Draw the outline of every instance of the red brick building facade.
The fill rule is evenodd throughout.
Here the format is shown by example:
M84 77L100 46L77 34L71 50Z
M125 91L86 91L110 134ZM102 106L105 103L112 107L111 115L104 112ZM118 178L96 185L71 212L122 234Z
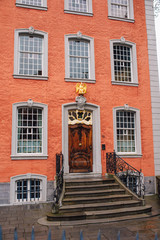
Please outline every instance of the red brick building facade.
M151 94L151 78L149 66L148 35L146 16L147 5L151 7L151 1L125 0L118 1L114 0L60 0L56 1L46 0L15 0L1 2L1 64L0 73L1 119L0 123L1 145L0 186L2 194L0 203L14 203L22 200L27 201L39 199L43 201L52 199L56 169L55 154L62 151L64 155L64 171L65 177L85 175L98 176L106 174L106 163L105 154L114 150L126 161L145 175L146 194L155 192L154 185L155 172L154 157ZM72 151L70 144L78 140L74 139L73 128L79 124L85 129L81 138L90 138L87 143L90 148L90 167L86 166L84 162L80 168L70 166L70 155ZM80 106L76 99L76 83L86 83L87 91L84 95L86 102ZM32 195L31 187L35 188L40 186L41 190L40 195ZM33 197L27 197L23 192L27 189Z

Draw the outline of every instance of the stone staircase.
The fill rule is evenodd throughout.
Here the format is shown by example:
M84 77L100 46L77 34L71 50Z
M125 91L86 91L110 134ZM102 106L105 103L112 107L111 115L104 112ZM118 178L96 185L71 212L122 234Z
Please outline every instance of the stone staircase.
M125 188L121 187L123 186L113 178L86 178L82 179L73 179L65 180L65 190L62 205L59 210L58 214L49 213L47 216L47 221L83 221L87 221L91 222L96 219L96 220L101 221L113 219L115 220L120 218L123 220L128 219L132 216L140 218L151 212L151 206L144 206L144 202L129 191Z

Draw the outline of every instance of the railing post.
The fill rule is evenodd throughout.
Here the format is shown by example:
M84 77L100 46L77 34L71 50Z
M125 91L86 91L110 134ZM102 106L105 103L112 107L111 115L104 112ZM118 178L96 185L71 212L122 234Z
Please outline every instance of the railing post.
M80 240L84 240L83 235L82 229L80 232Z
M62 240L66 240L66 235L65 230L63 230L62 235Z
M0 240L2 240L2 229L0 224Z
M119 231L117 236L117 240L120 240L120 231Z
M101 231L99 229L97 240L101 240Z
M15 227L14 234L14 240L18 240L18 238L17 229Z
M35 239L34 226L32 227L31 240L35 240Z
M114 149L113 156L114 168L114 172L115 176L117 173L117 169L116 164L117 166L116 161L116 153Z
M48 239L46 240L51 240L51 229L49 229L48 235Z

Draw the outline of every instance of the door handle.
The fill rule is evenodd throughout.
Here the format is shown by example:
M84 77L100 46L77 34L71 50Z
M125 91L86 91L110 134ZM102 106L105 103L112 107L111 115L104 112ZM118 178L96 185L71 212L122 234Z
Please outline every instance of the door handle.
M92 150L92 145L89 146L90 150Z
M79 143L79 146L82 146L82 143Z

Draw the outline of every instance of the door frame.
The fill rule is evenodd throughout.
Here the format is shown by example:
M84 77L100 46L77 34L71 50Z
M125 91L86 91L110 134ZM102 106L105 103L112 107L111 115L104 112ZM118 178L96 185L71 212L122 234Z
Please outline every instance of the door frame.
M83 110L92 111L92 131L93 151L93 172L89 173L85 173L88 174L98 176L102 174L101 155L101 138L100 119L100 107L97 105L89 103L86 103ZM63 104L62 107L62 152L64 156L64 176L69 176L73 175L73 173L69 173L69 157L68 159L69 153L69 149L68 130L68 111L71 110L76 110L77 108L77 103L75 102L71 103Z

